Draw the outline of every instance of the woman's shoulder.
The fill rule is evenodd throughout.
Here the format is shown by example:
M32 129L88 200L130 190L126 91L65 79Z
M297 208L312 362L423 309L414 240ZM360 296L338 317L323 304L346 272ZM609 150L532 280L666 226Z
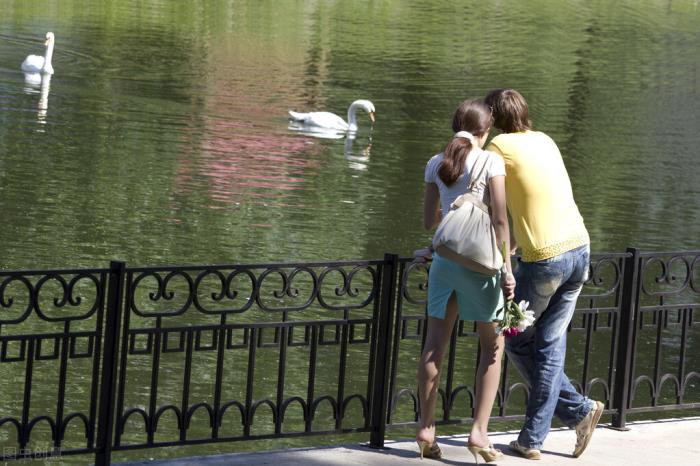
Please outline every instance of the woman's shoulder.
M478 148L475 160L485 159L486 163L492 163L497 162L502 160L502 156L498 153L492 150L487 150L482 148Z
M500 154L499 154L493 150L487 149L480 149L480 151L482 154L481 156L487 157L490 159L494 157L499 157L500 159Z
M425 182L437 182L438 172L443 159L443 154L439 153L431 157L426 164L424 178Z
M480 156L485 158L484 164L489 173L494 174L501 174L501 172L504 172L504 162L502 155L496 152L489 150L483 150L482 148Z
M428 166L432 166L438 164L442 161L444 157L444 153L440 153L433 155L428 161L426 165Z

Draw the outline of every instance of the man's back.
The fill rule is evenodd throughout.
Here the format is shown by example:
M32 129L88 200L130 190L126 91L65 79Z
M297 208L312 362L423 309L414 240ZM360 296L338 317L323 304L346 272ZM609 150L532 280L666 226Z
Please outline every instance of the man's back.
M515 238L522 249L523 260L529 262L547 259L588 243L589 239L584 223L574 200L569 178L558 148L552 139L542 132L524 131L524 132L500 134L493 139L487 149L503 155L506 168L506 190L508 207L512 218Z

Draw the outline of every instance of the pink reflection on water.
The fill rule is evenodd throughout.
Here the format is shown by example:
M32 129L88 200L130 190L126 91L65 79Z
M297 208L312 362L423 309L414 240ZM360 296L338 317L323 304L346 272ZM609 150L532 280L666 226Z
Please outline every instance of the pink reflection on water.
M201 163L198 169L199 173L209 179L209 193L220 202L235 203L240 202L247 197L256 198L265 198L273 205L277 205L286 192L302 189L309 169L317 166L317 161L312 158L303 157L314 147L306 139L282 133L271 134L263 128L257 128L252 125L241 127L240 123L216 119L207 130L208 137L201 144Z
M286 207L305 207L290 198L294 191L303 190L310 171L319 165L319 160L313 156L318 147L313 139L293 134L275 133L275 129L256 125L252 123L232 121L221 119L208 119L203 130L203 136L199 143L199 148L182 157L178 166L176 194L192 193L196 185L204 185L212 201L207 207L216 209L232 205L248 205Z

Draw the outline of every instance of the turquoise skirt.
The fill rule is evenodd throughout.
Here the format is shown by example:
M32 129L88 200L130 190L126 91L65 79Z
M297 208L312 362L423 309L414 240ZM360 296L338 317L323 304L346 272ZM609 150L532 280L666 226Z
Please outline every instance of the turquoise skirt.
M489 276L473 271L459 264L434 253L428 279L428 297L427 314L432 317L444 319L447 302L454 291L456 295L460 319L465 320L489 322L497 319L496 312L502 308L504 304L502 291L499 284L500 272L493 276Z

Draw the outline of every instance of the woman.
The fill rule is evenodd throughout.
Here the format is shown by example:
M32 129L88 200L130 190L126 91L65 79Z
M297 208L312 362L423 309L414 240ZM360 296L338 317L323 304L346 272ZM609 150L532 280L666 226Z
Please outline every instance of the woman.
M418 370L418 384L420 404L420 427L416 435L421 457L441 458L441 451L435 440L435 410L441 363L457 318L476 321L481 351L476 380L475 415L467 446L477 460L477 454L489 463L503 456L490 444L487 431L489 418L498 387L503 349L503 336L495 333L496 312L503 307L503 294L510 300L516 285L510 267L510 259L506 257L506 272L490 276L478 273L434 253L429 275L427 335ZM468 189L472 167L485 165L486 182L476 186L473 193L491 207L491 217L499 245L506 242L506 251L510 251L505 192L505 169L501 158L481 149L487 137L492 121L490 110L481 100L467 100L462 103L455 113L452 126L456 136L446 145L444 152L431 158L425 168L424 228L432 230L449 211L451 203Z

